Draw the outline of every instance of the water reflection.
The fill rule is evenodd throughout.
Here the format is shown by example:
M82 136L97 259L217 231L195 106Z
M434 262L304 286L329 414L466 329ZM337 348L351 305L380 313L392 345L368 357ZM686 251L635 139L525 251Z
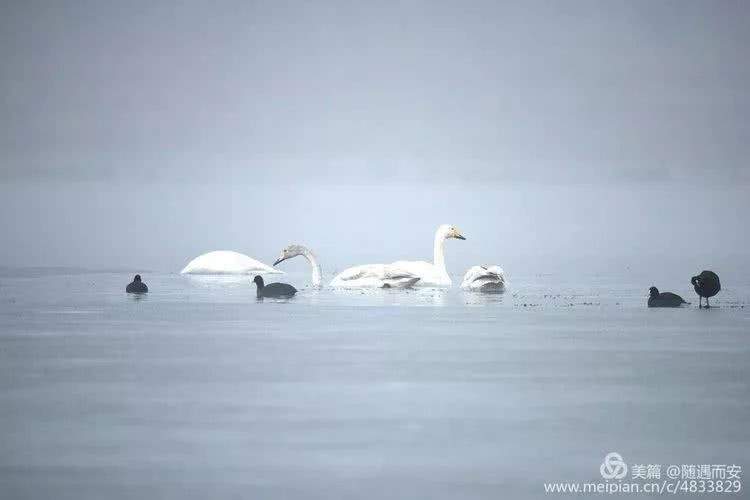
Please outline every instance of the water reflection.
M286 296L284 297L256 297L256 302L259 303L285 303L283 304L294 302L297 296Z
M422 304L438 306L445 306L448 298L449 289L433 288L420 288L416 290L416 297Z
M462 291L466 305L491 305L495 304L499 305L502 304L505 296L505 292L492 292L492 293L476 291Z
M203 288L218 289L216 288L224 289L228 287L233 287L248 286L252 284L253 275L181 275L190 285Z
M309 304L314 305L319 305L323 303L322 299L323 299L327 291L319 287L308 286L298 290L296 297L304 301Z

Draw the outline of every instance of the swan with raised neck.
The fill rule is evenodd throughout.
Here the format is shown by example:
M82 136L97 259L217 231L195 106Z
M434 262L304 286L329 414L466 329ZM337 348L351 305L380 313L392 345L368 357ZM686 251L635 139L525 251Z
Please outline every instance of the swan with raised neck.
M450 287L452 283L445 265L444 246L445 240L453 238L462 240L466 239L454 225L444 224L438 227L434 237L433 262L421 261L399 261L388 264L369 264L351 267L338 274L331 282L331 286L346 288L388 287L395 287L390 283L409 283L401 286L430 287Z
M274 262L273 267L284 261L297 256L302 256L310 263L312 271L311 278L311 283L313 287L320 287L322 277L321 268L314 253L304 245L292 244L286 247L282 250L278 259Z
M445 241L450 238L465 240L465 237L453 226L444 223L443 225L439 226L435 234L433 252L433 264L437 269L440 272L447 277L448 275L447 270L445 265L444 246Z
M448 273L445 262L445 252L444 247L446 239L457 239L464 240L466 239L455 226L448 224L443 224L438 227L434 235L433 256L433 263L422 261L400 261L393 263L393 265L405 268L421 277L420 281L416 286L451 286L452 282Z

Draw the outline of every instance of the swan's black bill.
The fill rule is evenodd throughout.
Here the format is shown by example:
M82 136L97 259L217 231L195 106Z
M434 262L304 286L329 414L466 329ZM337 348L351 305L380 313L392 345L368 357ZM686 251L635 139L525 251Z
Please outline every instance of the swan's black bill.
M278 259L274 262L273 266L275 266L280 263L284 261L284 259Z
M458 235L454 237L457 239L463 240L467 240L466 239L465 237L461 235Z

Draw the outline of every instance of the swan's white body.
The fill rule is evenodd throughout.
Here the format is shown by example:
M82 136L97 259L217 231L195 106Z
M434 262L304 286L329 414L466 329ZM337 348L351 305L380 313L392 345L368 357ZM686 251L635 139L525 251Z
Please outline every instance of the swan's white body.
M293 244L286 247L282 250L280 255L273 265L275 266L284 261L297 256L303 256L309 263L311 267L311 286L318 289L321 285L322 275L320 266L317 261L316 257L312 251L306 247L302 245Z
M373 264L356 266L345 270L340 273L331 281L330 286L341 288L401 288L414 286L423 287L450 287L452 283L445 266L444 251L444 241L449 238L465 239L455 227L448 225L441 225L435 233L434 246L434 262L418 261L399 261L389 264Z
M343 288L407 288L415 285L420 280L419 276L405 269L400 268L394 264L371 264L352 267L345 270L338 274L330 283L330 287Z
M283 272L256 260L246 255L232 251L213 251L201 255L195 258L191 261L182 269L181 274L222 275L268 274L283 274Z
M493 265L492 266L485 265L481 266L474 266L469 269L464 276L461 288L465 290L488 292L502 292L505 288L505 279L503 271L499 266Z

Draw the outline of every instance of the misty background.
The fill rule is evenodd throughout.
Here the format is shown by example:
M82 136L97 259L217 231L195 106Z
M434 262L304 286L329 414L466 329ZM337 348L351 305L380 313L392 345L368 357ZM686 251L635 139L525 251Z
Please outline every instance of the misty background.
M0 191L2 198L0 264L7 266L69 266L98 269L179 271L192 257L210 250L231 248L270 264L285 244L302 242L319 254L326 276L350 264L431 257L433 232L439 223L455 223L469 239L447 243L447 265L457 275L473 264L496 263L513 272L553 272L563 269L645 268L691 275L703 268L745 270L748 244L750 113L750 5L744 2L342 2L2 2L0 9ZM305 262L289 262L283 269L305 269Z

